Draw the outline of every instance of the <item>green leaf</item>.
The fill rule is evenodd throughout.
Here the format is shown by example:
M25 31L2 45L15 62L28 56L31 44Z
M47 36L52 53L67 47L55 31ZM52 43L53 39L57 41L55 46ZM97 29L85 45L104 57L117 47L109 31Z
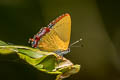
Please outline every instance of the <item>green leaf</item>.
M0 40L0 46L9 45L3 41Z
M2 59L11 61L15 60L16 62L19 58L19 60L23 60L24 62L29 64L32 65L32 66L40 71L50 74L50 75L55 74L57 75L56 80L63 80L61 79L66 78L73 74L77 73L80 69L80 65L74 65L71 61L66 59L66 58L60 56L53 52L49 52L41 51L38 49L28 47L24 46L10 45L8 45L2 41L0 43L1 44L0 47L0 55L5 57L1 58L0 56L0 60L4 60ZM9 55L13 56L12 57L12 60L11 58L9 59L10 56ZM15 55L12 55L13 54Z

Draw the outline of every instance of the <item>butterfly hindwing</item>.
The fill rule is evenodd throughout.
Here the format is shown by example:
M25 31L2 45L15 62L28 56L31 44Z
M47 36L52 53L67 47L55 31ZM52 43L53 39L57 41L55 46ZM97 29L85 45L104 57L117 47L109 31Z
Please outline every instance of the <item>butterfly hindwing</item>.
M41 50L48 51L52 51L63 50L67 50L69 45L70 40L71 28L71 19L69 14L67 13L65 14L61 17L62 16L58 17L55 21L54 19L55 24L51 27L50 32L46 33L45 36L43 36L40 40L38 44L38 46Z

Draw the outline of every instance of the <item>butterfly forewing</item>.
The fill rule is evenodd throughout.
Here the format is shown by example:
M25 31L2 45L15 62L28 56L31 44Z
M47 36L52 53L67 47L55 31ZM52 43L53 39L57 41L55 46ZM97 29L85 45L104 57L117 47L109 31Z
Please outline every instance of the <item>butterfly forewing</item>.
M41 50L48 51L52 51L63 50L67 50L69 45L70 40L71 28L71 19L69 14L64 14L64 16L57 22L53 25L49 33L48 33L44 36L42 37L38 44L38 46Z

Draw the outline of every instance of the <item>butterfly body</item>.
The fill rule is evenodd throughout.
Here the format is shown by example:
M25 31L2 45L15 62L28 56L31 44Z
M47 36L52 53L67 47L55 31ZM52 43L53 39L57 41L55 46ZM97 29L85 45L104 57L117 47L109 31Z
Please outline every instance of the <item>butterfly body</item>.
M32 46L33 47L37 47L41 50L46 51L55 52L61 55L64 54L68 53L69 51L68 47L69 45L70 40L71 28L71 19L69 14L67 13L65 14L64 14L60 16L51 22L48 26L49 27L45 27L38 32L33 38L34 39L30 39Z

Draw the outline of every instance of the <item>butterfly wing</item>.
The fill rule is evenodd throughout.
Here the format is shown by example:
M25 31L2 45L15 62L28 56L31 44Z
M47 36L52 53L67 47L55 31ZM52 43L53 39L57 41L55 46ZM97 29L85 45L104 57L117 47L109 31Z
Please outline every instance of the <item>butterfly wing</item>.
M67 50L69 45L71 32L71 19L69 14L67 13L63 15L57 18L57 19L52 22L53 23L55 24L51 27L51 28L50 32L45 34L46 35L42 37L38 44L38 46L41 50L48 51L52 51L63 50Z

